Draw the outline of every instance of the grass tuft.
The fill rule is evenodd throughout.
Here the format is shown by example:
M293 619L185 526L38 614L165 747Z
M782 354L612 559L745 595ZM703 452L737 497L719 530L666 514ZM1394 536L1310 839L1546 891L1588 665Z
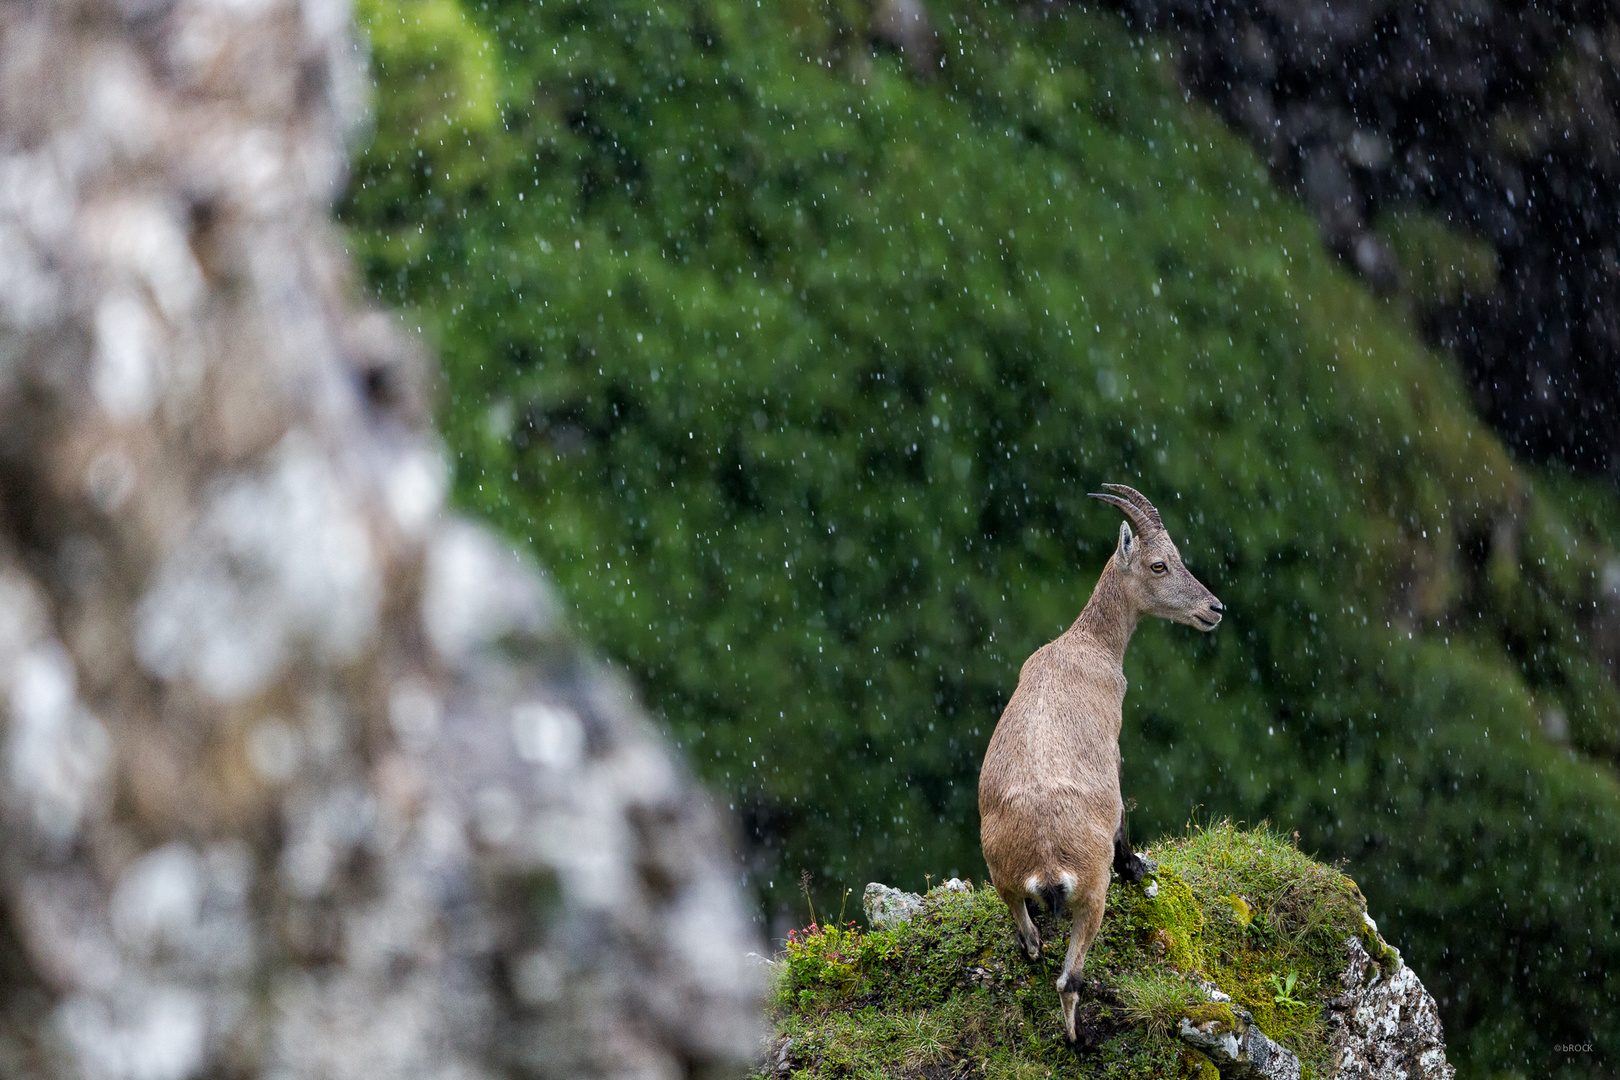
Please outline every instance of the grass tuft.
M1151 1035L1161 1036L1173 1033L1182 1017L1189 1016L1205 1002L1203 998L1186 978L1163 970L1149 970L1141 972L1127 972L1120 976L1115 990L1120 1002L1124 1020Z

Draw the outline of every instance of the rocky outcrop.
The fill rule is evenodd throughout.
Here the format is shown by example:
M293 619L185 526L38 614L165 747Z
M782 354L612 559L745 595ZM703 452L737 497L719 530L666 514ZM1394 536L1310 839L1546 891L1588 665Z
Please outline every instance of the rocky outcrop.
M918 894L906 892L880 883L873 882L867 885L863 894L863 908L869 924L876 928L889 928L908 921L922 910L922 897Z
M754 943L720 818L652 731L621 682L574 646L546 582L491 533L442 512L447 466L427 420L428 367L414 339L359 302L330 213L364 84L341 1L47 0L0 6L0 697L0 1072L9 1077L180 1080L203 1075L346 1078L695 1075L740 1060L754 1045L761 974L743 958Z
M867 884L863 893L863 909L869 923L873 928L888 929L909 921L923 909L923 897L919 894L908 892L879 883L873 882ZM960 892L971 891L971 884L956 878L950 878L938 888L947 892Z
M1338 992L1320 1006L1329 1034L1330 1064L1326 1080L1453 1080L1456 1070L1448 1063L1437 1006L1417 976L1379 935L1375 922L1363 912L1364 934L1346 939L1348 959L1338 978ZM1303 1072L1300 1057L1268 1036L1250 1013L1217 985L1197 973L1190 976L1195 991L1205 1002L1181 1017L1173 1032L1184 1044L1208 1058L1224 1080L1299 1080ZM893 930L926 913L929 902L950 893L971 892L971 884L953 878L925 897L875 882L868 884L862 900L873 930ZM761 1070L785 1074L792 1069L794 1039L779 1035L769 1046ZM967 983L993 989L1001 977L994 969L970 964L964 972ZM1119 996L1101 983L1092 984L1091 995L1118 1005ZM1143 888L1144 896L1157 896L1159 883L1150 880Z
M1183 1018L1179 1023L1177 1034L1187 1045L1205 1055L1215 1066L1223 1080L1300 1080L1302 1065L1296 1056L1267 1037L1254 1022L1253 1016L1245 1010L1232 1008L1230 1017Z
M1323 1010L1330 1034L1331 1066L1327 1076L1339 1080L1453 1080L1456 1070L1448 1063L1437 1006L1414 972L1402 962L1399 952L1383 941L1370 917L1363 916L1378 954L1376 960L1360 938L1348 938L1349 959L1338 980L1342 991L1329 999ZM1177 1033L1183 1041L1209 1058L1224 1080L1299 1080L1302 1066L1296 1056L1267 1037L1246 1010L1231 1004L1232 998L1210 983L1200 983L1215 1008L1181 1019Z
M1456 1071L1447 1061L1437 1004L1412 970L1402 962L1399 952L1382 941L1369 918L1370 940L1380 948L1378 958L1369 953L1361 939L1350 939L1351 958L1339 980L1343 990L1328 1002L1327 1013L1334 1075L1349 1080L1452 1080Z
M1297 1056L1268 1037L1260 1028L1250 1012L1232 1003L1232 998L1209 981L1195 976L1194 982L1214 1007L1181 1018L1175 1032L1183 1042L1209 1059L1224 1080L1299 1080L1303 1069Z

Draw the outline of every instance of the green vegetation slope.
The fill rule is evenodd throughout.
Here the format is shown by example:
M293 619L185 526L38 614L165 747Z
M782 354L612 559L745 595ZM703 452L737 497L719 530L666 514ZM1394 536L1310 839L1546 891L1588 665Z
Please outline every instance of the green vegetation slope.
M1179 828L1194 814L1272 819L1350 869L1442 1006L1455 1059L1478 1074L1579 1069L1551 1048L1572 1041L1619 1053L1612 970L1620 970L1620 696L1590 653L1613 498L1528 476L1476 420L1451 368L1324 254L1308 216L1272 190L1258 161L1208 113L1185 103L1155 45L1083 10L1036 21L992 5L932 3L948 56L930 80L864 45L862 5L792 0L771 4L366 0L378 87L376 133L361 153L345 212L357 254L383 301L411 308L444 359L457 497L533 547L577 608L577 623L627 669L703 773L744 816L758 888L774 911L791 903L801 867L814 873L821 902L873 878L915 887L926 870L981 874L974 793L979 756L1025 656L1072 621L1112 546L1118 516L1083 496L1101 481L1131 482L1158 502L1191 567L1232 609L1216 634L1144 625L1129 656L1124 779L1139 837Z

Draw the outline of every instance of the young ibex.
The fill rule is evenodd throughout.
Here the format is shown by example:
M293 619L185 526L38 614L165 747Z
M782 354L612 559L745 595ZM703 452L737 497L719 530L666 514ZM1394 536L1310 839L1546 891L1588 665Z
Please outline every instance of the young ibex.
M1140 882L1149 865L1129 847L1124 828L1118 741L1126 683L1121 662L1139 618L1144 613L1211 630L1222 620L1223 605L1187 569L1152 503L1131 487L1108 484L1109 494L1091 495L1124 511L1117 550L1106 565L1082 614L1066 632L1034 653L1022 666L1018 684L991 738L981 771L979 794L982 847L994 885L1013 915L1020 944L1031 961L1040 957L1040 938L1027 905L1037 901L1052 914L1073 913L1069 945L1058 983L1067 1043L1079 1050L1075 1017L1083 963L1101 922L1111 863L1126 881Z

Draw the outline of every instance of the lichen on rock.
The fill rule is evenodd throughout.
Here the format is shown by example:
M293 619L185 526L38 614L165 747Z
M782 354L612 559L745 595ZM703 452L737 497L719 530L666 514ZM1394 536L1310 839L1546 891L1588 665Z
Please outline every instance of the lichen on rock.
M1181 1018L1176 1031L1181 1040L1208 1058L1224 1080L1301 1080L1301 1064L1298 1057L1266 1036L1255 1023L1251 1014L1240 1008L1230 1008L1222 1015L1197 1018L1190 1016Z
M890 928L909 921L922 907L922 898L919 894L907 892L874 882L867 885L863 894L863 907L869 924L877 928Z
M1384 943L1374 927L1373 935L1384 948L1380 958L1369 953L1359 935L1348 940L1349 959L1339 981L1344 991L1327 1001L1332 1076L1353 1080L1399 1076L1409 1080L1451 1080L1456 1072L1446 1059L1444 1039L1436 1003L1411 968L1406 966L1396 950Z

